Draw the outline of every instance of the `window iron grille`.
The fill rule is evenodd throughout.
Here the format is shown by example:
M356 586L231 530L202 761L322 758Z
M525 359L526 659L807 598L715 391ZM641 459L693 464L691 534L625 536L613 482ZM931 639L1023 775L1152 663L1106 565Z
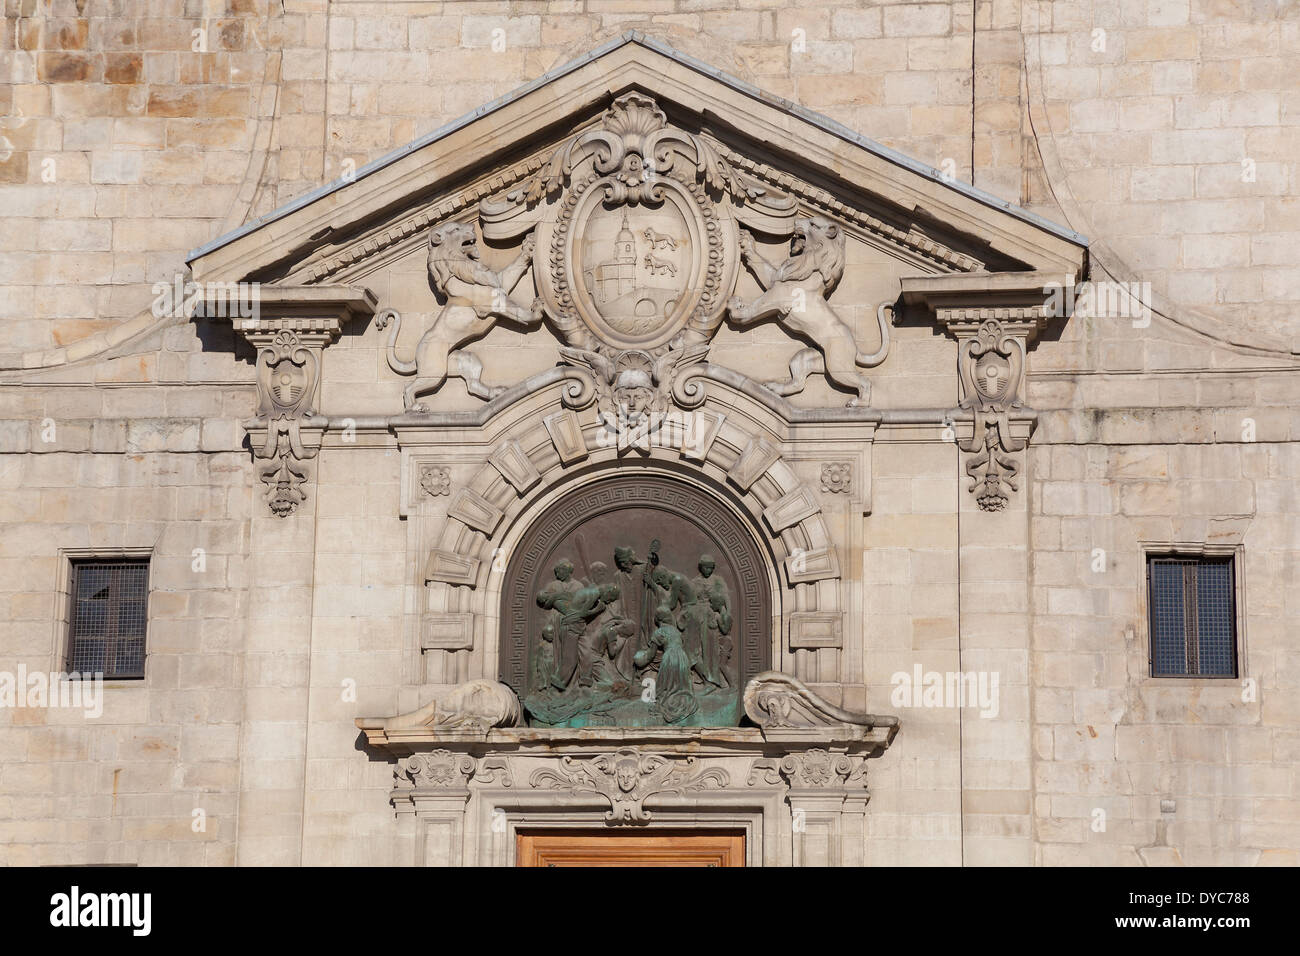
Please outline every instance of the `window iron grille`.
M1150 669L1154 677L1237 677L1237 644L1234 570L1232 557L1171 556L1148 556L1147 570L1150 623Z
M67 671L85 675L102 674L105 679L143 679L147 618L148 586L148 561L144 559L79 559L72 563Z

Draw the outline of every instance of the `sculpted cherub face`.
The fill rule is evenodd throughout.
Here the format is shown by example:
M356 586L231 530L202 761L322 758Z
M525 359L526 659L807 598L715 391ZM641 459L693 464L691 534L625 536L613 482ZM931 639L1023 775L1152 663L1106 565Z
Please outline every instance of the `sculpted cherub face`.
M627 421L636 424L650 408L654 400L655 392L650 375L643 368L625 369L618 374L614 386L614 393L621 413Z
M631 792L635 787L639 774L639 770L636 760L631 758L623 758L618 761L615 767L615 776L617 784L620 790L625 793Z

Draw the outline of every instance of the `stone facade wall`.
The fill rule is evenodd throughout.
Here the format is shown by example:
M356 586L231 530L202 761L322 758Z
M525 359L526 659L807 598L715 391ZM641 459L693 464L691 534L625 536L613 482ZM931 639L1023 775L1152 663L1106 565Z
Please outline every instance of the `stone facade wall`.
M1082 317L1033 348L1027 401L1041 416L1010 510L992 519L974 509L956 451L908 428L884 429L873 452L873 505L861 558L869 708L904 718L898 742L872 766L866 859L873 863L1292 863L1300 858L1300 668L1288 638L1300 624L1296 299L1300 299L1297 194L1300 20L1286 2L976 2L787 4L762 0L582 0L430 3L156 0L7 0L0 42L0 209L0 476L0 668L58 669L60 550L153 548L149 681L109 687L101 721L57 710L0 710L0 861L10 863L402 863L412 858L386 804L391 768L357 758L352 717L411 709L414 693L397 679L406 645L400 621L415 603L394 449L324 448L305 510L285 520L268 516L239 423L254 411L252 356L204 327L155 319L153 282L174 282L187 251L504 94L634 28L877 141L1090 236L1093 278L1151 284L1151 322ZM1243 700L1242 682L1155 681L1147 677L1142 547L1240 544L1245 601L1245 675L1258 682L1255 700ZM326 411L391 412L402 384L386 374L373 332L332 345L321 400ZM903 330L904 348L874 375L881 405L902 406L918 389L938 404L956 399L953 342ZM891 676L920 663L925 671L994 670L1002 677L1000 713L890 706ZM500 329L480 349L489 371L515 366L522 336ZM760 328L755 354L778 334Z

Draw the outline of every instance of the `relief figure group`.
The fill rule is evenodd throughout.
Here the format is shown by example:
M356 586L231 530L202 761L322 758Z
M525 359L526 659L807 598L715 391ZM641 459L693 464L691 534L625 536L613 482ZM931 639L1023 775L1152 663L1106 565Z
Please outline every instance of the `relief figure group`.
M585 574L576 577L574 563L564 557L553 566L553 578L537 591L536 602L544 615L533 655L530 691L524 703L539 723L563 726L636 723L643 725L692 723L733 706L738 697L733 659L733 620L729 587L716 573L716 561L706 553L698 558L696 575L692 578L661 565L657 539L642 560L630 546L615 547L613 566L583 560Z

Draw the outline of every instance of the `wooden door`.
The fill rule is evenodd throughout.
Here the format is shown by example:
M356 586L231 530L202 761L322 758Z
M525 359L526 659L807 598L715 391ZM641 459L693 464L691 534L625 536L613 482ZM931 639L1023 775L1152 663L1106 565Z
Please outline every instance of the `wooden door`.
M533 830L519 832L517 836L517 865L528 867L606 866L675 867L743 867L745 860L744 834L739 831L693 831L643 830L635 832L603 832L587 830Z

